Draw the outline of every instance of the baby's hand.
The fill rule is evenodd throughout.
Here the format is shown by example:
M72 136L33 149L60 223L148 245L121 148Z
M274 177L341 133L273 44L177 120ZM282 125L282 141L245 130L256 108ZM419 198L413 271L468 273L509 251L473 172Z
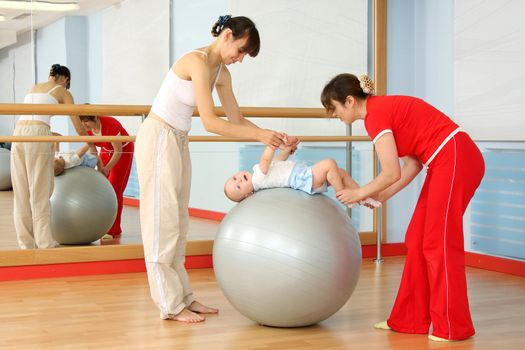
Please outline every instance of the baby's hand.
M295 146L296 149L300 141L299 140L296 136L290 136L286 135L285 141L285 145L288 146Z
M284 144L279 147L283 150L289 151L290 153L291 154L292 154L297 150L297 146L299 143L300 142L298 138L294 136L290 136L286 135L285 136L284 140L283 138Z
M280 146L281 151L284 152L293 153L293 150L291 146L281 145L283 146Z

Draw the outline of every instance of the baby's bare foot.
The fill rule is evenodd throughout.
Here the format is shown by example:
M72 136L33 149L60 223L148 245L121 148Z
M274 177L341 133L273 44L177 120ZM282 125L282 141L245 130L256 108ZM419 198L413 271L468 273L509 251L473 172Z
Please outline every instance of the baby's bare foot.
M205 318L193 312L186 308L176 315L169 315L167 319L171 320L189 323L196 323L201 322L205 320Z
M196 301L193 301L188 308L190 310L196 313L209 314L214 314L218 313L218 309L216 308L208 307Z

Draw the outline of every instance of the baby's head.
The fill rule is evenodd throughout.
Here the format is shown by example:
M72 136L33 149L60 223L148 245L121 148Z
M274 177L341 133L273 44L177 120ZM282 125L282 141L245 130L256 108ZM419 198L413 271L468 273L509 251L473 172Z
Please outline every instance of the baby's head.
M64 170L65 166L65 161L63 157L59 156L54 159L54 175L57 176L61 174Z
M241 201L252 194L253 194L252 173L244 171L240 171L228 179L225 183L224 188L224 192L227 197L231 200L237 202Z

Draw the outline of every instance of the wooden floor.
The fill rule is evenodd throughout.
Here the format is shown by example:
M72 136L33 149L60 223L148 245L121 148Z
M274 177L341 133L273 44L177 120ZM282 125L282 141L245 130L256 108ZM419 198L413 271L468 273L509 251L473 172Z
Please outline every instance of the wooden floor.
M398 285L404 259L400 257L392 257L379 266L370 260L365 260L358 286L348 303L332 317L315 326L295 329L282 329L259 326L238 313L225 298L218 287L211 269L189 270L195 293L199 300L220 308L220 315L208 317L204 323L191 325L170 321L162 321L150 298L145 274L141 273L5 282L0 282L0 349L207 349L363 349L367 350L384 349L524 349L525 331L525 279L519 277L476 269L468 269L471 309L478 334L470 340L445 344L429 342L425 336L403 334L372 329L372 324L385 319L391 307Z

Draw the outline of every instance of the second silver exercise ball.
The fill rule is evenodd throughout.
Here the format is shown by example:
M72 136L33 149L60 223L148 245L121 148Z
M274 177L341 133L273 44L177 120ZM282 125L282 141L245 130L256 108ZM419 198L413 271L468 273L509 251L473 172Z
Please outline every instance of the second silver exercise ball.
M361 264L361 247L359 237L347 213L333 200L321 194L309 195L301 191L285 188L258 191L234 207L223 220L214 242L213 263L216 276L222 291L235 308L245 316L263 325L279 327L297 327L315 324L329 317L340 309L349 299L358 281Z
M61 244L72 245L88 244L101 238L113 225L117 211L117 199L113 188L108 180L101 174L94 169L81 166L65 170L61 175L55 177L55 185L51 201L51 228L54 239Z
M10 168L10 151L4 148L0 148L0 191L9 190L13 187L12 186Z

